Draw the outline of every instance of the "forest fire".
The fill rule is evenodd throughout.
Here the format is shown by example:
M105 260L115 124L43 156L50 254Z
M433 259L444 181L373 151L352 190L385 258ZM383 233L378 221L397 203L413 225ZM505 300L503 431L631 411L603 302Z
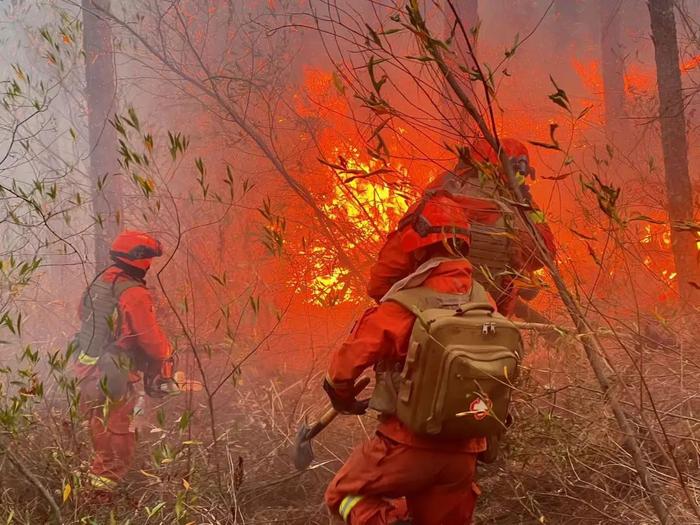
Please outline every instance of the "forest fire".
M328 218L334 222L343 233L341 248L354 257L359 253L378 249L388 233L394 228L408 206L404 196L376 174L379 169L385 172L403 172L401 168L391 168L373 159L365 163L361 161L359 152L355 149L345 156L339 154L339 148L333 148L333 153L340 163L331 168L333 175L332 189L326 195L320 206ZM325 242L308 247L302 252L312 256L314 275L308 284L311 294L310 300L313 304L324 305L363 301L363 290L357 290L348 280L349 269L344 267L331 247Z
M321 205L331 219L350 224L357 232L357 241L347 245L347 249L354 249L366 243L375 244L382 242L388 232L392 230L407 208L406 200L379 175L374 175L381 169L389 172L396 171L406 173L401 167L395 168L384 165L378 161L372 160L365 164L358 160L359 154L355 152L356 157L345 158L343 168L335 171L337 178L330 201Z
M318 69L304 69L304 89L310 104L300 97L296 99L297 111L305 116L311 114L322 124L317 136L322 161L314 160L320 169L311 170L309 176L320 189L316 191L319 201L319 208L339 232L336 246L321 237L310 242L306 237L292 242L297 245L296 252L305 268L301 267L294 280L297 290L306 289L309 303L321 306L362 302L364 291L340 256L338 250L359 263L366 272L366 255L376 253L387 235L396 225L408 206L411 176L403 165L368 155L358 144L364 144L353 121L345 117L350 109L337 77L330 72ZM397 144L393 141L389 141L392 148Z
M687 60L681 64L681 70L684 72L688 72L693 70L697 68L700 64L700 55L696 55Z
M117 524L391 523L700 524L700 452L698 442L700 279L700 124L700 3L668 0L352 0L73 0L0 2L0 36L9 51L0 55L0 278L0 523Z

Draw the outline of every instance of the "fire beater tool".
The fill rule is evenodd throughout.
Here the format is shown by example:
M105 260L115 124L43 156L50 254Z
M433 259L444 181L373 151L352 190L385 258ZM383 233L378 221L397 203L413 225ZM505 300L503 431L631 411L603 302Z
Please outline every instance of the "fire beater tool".
M305 470L312 462L314 458L311 441L333 421L339 413L333 408L329 408L318 420L311 424L305 421L302 423L297 432L292 453L293 462L298 471ZM370 384L370 378L364 376L355 386L355 397Z

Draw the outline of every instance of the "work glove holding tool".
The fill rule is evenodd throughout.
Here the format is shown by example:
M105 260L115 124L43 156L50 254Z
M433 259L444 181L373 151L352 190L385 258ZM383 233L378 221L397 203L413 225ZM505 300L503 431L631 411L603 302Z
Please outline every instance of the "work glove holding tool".
M299 470L305 470L312 462L314 458L310 441L329 425L339 413L360 415L366 412L370 399L357 400L356 396L365 389L371 381L369 377L363 377L345 395L338 393L328 381L324 381L324 389L329 396L332 406L317 421L310 425L305 420L297 431L292 455L295 467Z
M357 400L356 397L369 383L369 378L363 378L355 385L350 385L349 387L341 389L333 386L327 379L324 379L323 387L328 396L333 407L338 413L346 415L363 415L367 410L369 403L369 399Z
M144 383L144 391L149 397L156 398L162 398L168 396L179 394L181 390L179 386L173 377L174 360L170 358L155 366L149 366L145 372L143 377Z

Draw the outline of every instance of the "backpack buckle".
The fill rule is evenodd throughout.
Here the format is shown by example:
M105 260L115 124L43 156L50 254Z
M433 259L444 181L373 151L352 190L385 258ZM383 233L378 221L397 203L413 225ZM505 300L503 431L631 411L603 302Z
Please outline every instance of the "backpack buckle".
M486 336L488 335L492 335L496 333L496 326L495 322L487 322L482 325L482 335Z

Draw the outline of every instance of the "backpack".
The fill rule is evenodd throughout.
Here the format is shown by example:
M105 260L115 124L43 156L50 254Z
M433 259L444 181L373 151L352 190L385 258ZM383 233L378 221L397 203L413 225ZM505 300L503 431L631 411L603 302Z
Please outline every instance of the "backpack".
M522 350L522 340L518 328L509 320L494 310L483 287L474 280L470 294L440 294L425 286L401 290L388 295L385 299L402 305L416 315L405 361L402 366L397 363L382 363L376 367L377 385L369 406L386 414L393 414L414 433L453 439L498 436L504 432L514 382L518 376Z
M474 268L474 277L498 302L504 293L509 293L503 287L503 278L517 275L519 269L513 265L520 259L521 248L517 240L523 235L529 235L513 209L498 198L497 186L490 180L482 181L474 177L465 179L452 174L443 177L443 186L427 191L419 203L399 222L398 231L410 226L421 238L433 232L422 215L431 200L439 196L453 198L455 210L461 208L461 214L468 217L469 252L468 257ZM460 198L476 199L481 202L481 207L498 209L498 219L485 221L477 213L473 213L468 203L460 202Z

